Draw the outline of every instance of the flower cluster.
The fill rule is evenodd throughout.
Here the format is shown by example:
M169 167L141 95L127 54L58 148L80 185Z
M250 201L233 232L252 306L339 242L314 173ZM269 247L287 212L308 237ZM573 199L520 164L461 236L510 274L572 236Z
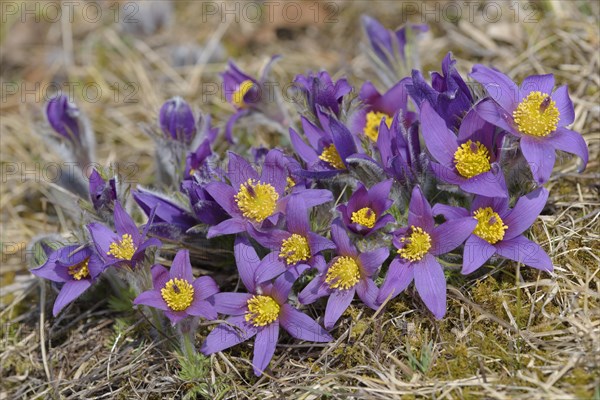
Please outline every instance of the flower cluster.
M206 356L255 337L253 365L256 376L264 372L275 351L280 327L297 340L324 342L332 340L331 332L354 299L376 311L408 288L412 282L424 306L439 320L446 312L447 265L461 259L463 275L471 274L503 257L549 273L553 271L552 259L525 235L543 209L550 194L542 185L550 179L558 150L577 155L584 169L589 155L582 135L567 128L574 120L574 109L565 85L556 89L553 75L535 75L525 78L520 86L499 71L477 64L468 76L484 90L471 91L450 53L443 60L441 73L433 73L429 83L417 69L406 75L399 75L414 57L410 52L415 33L427 30L424 26L413 26L390 32L369 16L363 18L368 48L383 87L367 81L357 90L344 78L335 80L325 71L295 77L299 103L299 127L287 119L287 110L276 110L262 91L269 76L268 67L258 79L230 62L222 77L231 115L221 128L212 127L210 116L195 112L181 97L168 100L160 110L157 125L145 128L157 143L157 189L138 187L130 192L107 171L93 171L89 181L89 218L78 244L47 250L47 261L32 273L62 285L53 310L55 315L103 276L125 279L137 294L133 304L146 312L161 313L185 334L199 319L216 320L220 314L228 318L211 330L200 349ZM81 111L63 97L57 97L46 107L49 124L59 137L80 149L89 141L82 140ZM238 122L255 115L289 129L278 148L246 150L247 137L236 137ZM141 229L124 209L129 193L149 219ZM192 263L206 272L235 272L243 285L215 276L193 277ZM301 310L325 297L323 314L314 319ZM225 155L214 150L222 143L231 147ZM215 280L232 291L221 292ZM226 258L233 244L233 260ZM154 263L159 258L171 267ZM170 244L157 253L162 242Z

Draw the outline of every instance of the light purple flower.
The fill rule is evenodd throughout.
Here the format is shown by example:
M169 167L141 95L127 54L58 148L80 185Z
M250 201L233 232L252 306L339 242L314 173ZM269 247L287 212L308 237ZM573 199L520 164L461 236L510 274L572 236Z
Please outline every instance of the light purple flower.
M582 159L581 172L586 167L588 160L588 150L586 142L580 134L565 127L574 122L574 109L566 84L553 91L555 80L553 74L541 75L533 75L525 78L519 87L504 74L481 65L477 64L470 75L482 85L493 100L484 101L478 104L477 111L482 118L519 138L521 151L529 164L534 178L538 184L546 182L549 178L555 162L555 149L574 154Z
M393 200L388 198L393 182L391 179L376 184L369 190L359 182L357 188L351 196L347 204L341 204L337 208L347 229L353 232L361 235L368 236L394 221L394 217L390 214L383 214L393 205Z
M317 342L327 342L332 340L332 336L312 319L288 303L288 296L293 283L282 276L272 284L266 284L258 285L255 280L257 272L262 266L259 258L254 249L246 239L238 237L234 246L234 252L240 277L249 293L219 293L215 295L215 306L218 312L230 316L225 323L217 326L207 337L200 351L206 355L218 352L250 339L255 336L254 355L252 362L255 375L260 376L265 370L274 354L279 335L280 326L296 339Z
M304 200L298 196L292 196L287 204L285 220L286 220L286 230L274 229L264 232L251 227L249 234L263 246L273 251L265 257L263 264L257 272L256 279L258 283L265 282L285 273L288 280L295 281L301 273L319 263L323 263L323 258L318 254L322 251L335 248L333 242L311 231L309 217L309 210Z
M347 162L347 158L354 155L358 152L354 137L346 126L331 116L327 117L319 112L321 123L327 127L324 129L318 127L305 118L301 117L302 126L304 135L308 139L308 144L304 142L300 136L294 129L290 128L290 139L293 147L298 155L306 164L306 170L296 171L299 175L315 179L321 179L330 178L347 170L348 166Z
M552 261L545 251L537 244L527 239L523 234L533 223L544 207L549 194L546 188L541 187L525 196L519 198L514 208L508 209L508 198L491 198L477 195L472 203L470 212L462 208L437 203L433 208L434 215L443 215L448 222L469 217L477 221L476 227L465 243L462 274L469 274L481 267L489 258L496 254L546 272L553 272Z
M99 255L103 259L106 266L117 264L125 264L133 268L144 258L146 250L150 247L161 247L161 242L155 238L147 238L147 233L152 221L152 216L141 235L138 228L133 220L122 207L119 201L115 201L114 212L114 224L116 232L102 224L94 222L86 225Z
M146 305L163 311L173 325L189 316L200 317L210 320L217 319L217 312L214 306L215 301L214 296L219 292L219 288L213 279L208 276L202 276L194 279L188 250L179 250L176 255L169 270L161 265L155 265L151 268L153 288L138 295L132 304L139 305Z
M429 151L437 162L432 162L431 167L436 177L442 181L457 185L465 192L482 195L488 195L492 193L498 196L506 195L506 186L500 166L496 163L500 141L503 135L495 135L495 127L479 117L475 111L470 111L460 125L458 137L447 127L445 121L437 114L429 103L425 102L421 105L421 121L424 140Z
M329 296L325 312L324 321L325 328L331 329L350 304L356 293L363 302L375 311L378 307L377 301L378 289L372 278L389 255L389 249L381 248L368 252L360 253L352 243L340 220L338 219L333 222L331 229L331 235L336 247L336 256L327 264L316 264L319 273L302 291L298 296L299 303L310 304L322 297Z
M287 182L288 173L286 165L287 161L280 150L273 149L267 154L260 175L247 161L237 154L230 152L227 176L230 184L223 182L210 182L205 188L212 198L232 217L210 228L207 235L208 238L247 231L249 225L253 225L260 230L264 222L272 226L276 224L280 216L284 212L290 196L285 193ZM332 194L328 190L309 189L293 193L293 196L300 196L306 203L309 208L332 200Z
M104 262L100 259L91 246L75 244L63 247L50 253L45 263L41 266L30 271L35 275L56 282L63 284L58 296L53 307L53 315L55 316L67 305L83 294L87 289L91 287L98 277L105 269Z
M377 299L378 304L383 303L388 297L393 298L407 288L414 279L416 289L424 303L436 318L440 319L446 314L446 282L443 270L436 257L445 254L461 245L472 232L477 224L473 218L467 217L446 222L436 227L431 207L421 191L420 187L416 186L413 190L408 212L408 226L397 231L394 240L394 244L398 249L398 255L391 263L384 281L380 289Z

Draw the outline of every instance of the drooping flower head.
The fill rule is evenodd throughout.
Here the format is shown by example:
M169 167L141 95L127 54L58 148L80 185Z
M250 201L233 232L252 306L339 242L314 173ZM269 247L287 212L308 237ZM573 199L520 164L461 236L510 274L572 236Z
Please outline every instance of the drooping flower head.
M263 264L247 239L238 237L234 246L234 252L240 278L249 293L219 293L215 295L215 306L218 312L230 316L225 323L217 326L207 337L201 348L202 353L209 355L226 349L256 336L252 363L254 372L258 376L262 375L269 363L274 353L278 339L280 326L284 329L293 337L297 339L318 342L326 342L332 340L331 336L319 325L312 319L288 303L288 296L293 284L282 275L271 284L257 284L255 277Z
M59 294L53 306L53 315L55 316L67 305L83 294L89 288L90 288L104 270L105 268L104 262L100 259L91 246L75 244L63 247L50 253L45 263L41 266L30 271L35 275L47 279L51 281L63 284Z
M192 142L197 132L196 119L190 105L182 98L177 96L170 99L163 104L159 112L159 125L165 136L172 139L188 144Z
M297 297L301 304L310 304L322 297L329 296L325 312L324 321L325 328L331 329L350 304L356 293L364 304L373 309L377 309L376 301L378 289L374 282L373 277L379 268L389 255L389 249L381 248L372 251L360 253L352 243L340 220L338 219L333 222L331 229L331 237L336 246L336 255L326 266L324 263L315 265L319 273L302 291Z
M230 152L227 176L230 184L223 182L210 182L205 189L215 200L232 217L210 228L207 235L208 238L226 234L232 234L246 231L249 223L260 229L265 221L273 225L277 223L280 215L284 212L289 196L285 194L288 174L286 166L287 160L279 150L273 149L266 155L260 175L246 160L234 153ZM332 194L326 190L308 189L292 195L301 196L310 207L332 200Z
M393 298L407 288L414 279L416 289L424 303L437 319L441 319L446 313L446 282L443 270L436 257L447 253L462 244L476 226L476 221L469 217L451 220L436 227L431 208L418 185L413 190L408 212L408 226L397 231L393 242L397 249L397 255L391 263L384 281L380 289L377 301L380 305L389 297Z
M338 117L340 113L340 106L344 96L352 91L352 88L344 77L335 82L327 71L322 71L316 74L311 72L305 75L297 75L294 80L295 83L305 98L308 108L316 118L318 112L322 110L329 110Z
M552 261L545 251L537 244L526 238L523 234L534 222L544 207L549 194L546 188L541 187L526 195L519 198L514 208L509 209L508 198L476 196L469 211L459 207L437 204L433 208L433 214L438 215L443 215L447 221L451 221L468 217L472 218L478 222L472 233L465 242L462 273L466 275L472 273L480 267L495 254L505 258L513 260L543 271L549 272L553 271Z
M555 162L555 150L560 150L577 155L583 161L581 170L585 169L588 161L588 148L581 134L565 128L574 121L574 108L565 84L554 91L555 80L552 74L530 76L524 79L520 87L504 74L481 65L476 64L470 76L481 83L493 101L484 101L477 106L479 116L520 139L520 148L531 169L534 178L538 184L546 182L549 178Z
M260 283L265 282L285 273L288 280L295 281L304 270L315 266L317 262L322 262L322 257L318 254L325 250L336 248L334 244L329 240L311 231L309 217L309 210L303 198L298 196L292 196L287 204L285 217L286 225L286 230L274 229L263 232L252 227L250 231L251 236L263 246L274 251L265 257L264 264L257 272L256 280Z
M146 226L144 230L141 234L138 228L133 220L122 207L119 201L115 201L114 206L114 224L116 232L104 225L96 222L88 224L87 227L99 255L107 266L116 264L127 265L133 269L144 257L146 250L150 247L160 247L161 243L157 238L146 238L151 221Z
M424 140L429 151L437 162L432 162L431 166L435 176L442 181L457 185L467 193L486 195L494 194L498 196L506 195L506 186L500 166L496 164L499 152L498 148L502 135L495 135L495 127L479 117L475 110L470 111L463 120L459 129L458 137L451 131L429 103L425 102L421 106L421 120Z
M347 204L340 204L337 208L347 229L355 233L367 236L381 229L395 220L391 214L384 214L394 202L388 198L393 182L391 179L375 184L370 190L359 182L357 188L351 196Z
M419 105L426 101L432 106L435 111L445 122L449 129L457 129L463 117L472 106L474 101L468 86L455 68L456 60L452 59L452 53L448 52L442 63L442 75L434 71L431 75L431 86L426 82L421 72L413 69L412 78L406 86L409 93L417 105Z
M353 136L346 126L333 117L325 118L321 118L322 123L329 127L326 129L322 129L311 123L308 119L301 117L304 136L308 139L308 144L302 140L300 136L294 129L290 128L290 138L292 145L299 156L306 164L306 169L297 173L307 177L319 179L332 177L347 170L348 166L347 162L347 158L357 153L357 147Z
M374 143L377 143L379 132L379 128L384 118L388 128L390 128L394 117L400 110L402 119L402 123L406 129L414 122L416 117L414 112L408 111L408 93L405 86L406 82L403 80L395 84L395 85L382 95L378 91L371 82L365 82L361 88L359 98L362 102L363 107L354 112L349 118L349 127L353 134L360 135L364 135Z
M152 275L153 289L141 293L134 301L134 305L146 305L163 311L173 325L189 316L202 317L209 320L217 319L217 312L214 307L214 295L220 291L214 280L208 276L202 276L194 279L188 250L179 250L175 256L169 270L161 265L154 265L151 270Z

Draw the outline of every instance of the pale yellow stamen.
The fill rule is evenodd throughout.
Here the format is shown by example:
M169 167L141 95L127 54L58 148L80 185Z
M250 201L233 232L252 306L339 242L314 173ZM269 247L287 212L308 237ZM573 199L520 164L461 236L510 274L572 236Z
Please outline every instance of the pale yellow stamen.
M372 228L375 224L377 218L376 214L372 209L368 207L364 207L364 208L352 213L351 220L352 222L357 224L362 225L368 228Z
M273 322L278 319L280 311L280 306L271 296L259 295L255 295L247 301L248 311L245 316L245 320L251 323L255 326L265 326Z
M491 244L494 244L503 239L506 230L509 226L504 225L503 221L499 215L490 207L480 208L474 212L474 217L478 223L473 233Z
M390 128L392 123L392 118L388 115L384 113L376 111L371 111L366 114L366 123L364 129L364 134L370 139L374 142L376 142L378 138L380 125L383 118L386 118L385 122L388 128Z
M488 171L491 169L490 156L487 149L484 145L477 141L468 140L467 142L462 144L456 151L454 155L454 161L456 168L460 175L466 178L470 178L472 177Z
M359 281L361 276L359 266L355 259L347 256L342 256L337 258L335 262L330 266L326 274L325 283L329 284L330 288L335 289L346 290L355 286Z
M161 295L171 310L176 311L184 311L190 306L194 298L194 288L186 279L174 278L169 280L161 290Z
M88 266L89 262L89 258L88 258L83 261L82 262L75 265L71 266L68 267L68 274L72 276L75 280L79 280L90 277Z
M334 143L325 148L319 158L329 164L334 168L342 170L346 168L341 157L336 149Z
M311 255L309 244L307 238L302 236L298 234L292 234L289 238L284 240L281 247L279 257L284 259L288 265L292 265L297 263L301 261L305 261L309 259Z
M410 261L417 261L422 259L427 254L431 247L431 236L420 227L411 226L411 234L406 237L400 239L400 241L405 243L405 246L397 251L400 256Z
M107 255L111 255L118 259L125 260L131 260L137 249L133 242L132 236L129 234L123 234L121 239L118 243L116 242L111 243Z
M237 90L233 93L232 98L232 104L238 108L244 108L248 105L244 102L244 97L248 92L254 86L254 82L250 80L246 80L241 83Z
M513 117L519 131L524 134L539 137L544 137L555 131L560 118L560 113L556 105L555 101L551 100L550 95L537 91L530 93L517 107L513 112Z
M273 186L267 183L259 183L253 179L248 179L248 181L240 185L239 191L235 196L236 203L244 216L256 222L261 222L270 216L275 212L279 195Z

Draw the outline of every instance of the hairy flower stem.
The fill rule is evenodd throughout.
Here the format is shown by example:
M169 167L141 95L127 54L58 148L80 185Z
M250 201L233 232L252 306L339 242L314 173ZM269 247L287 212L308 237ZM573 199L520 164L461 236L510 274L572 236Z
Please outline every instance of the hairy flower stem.
M180 344L180 350L184 357L186 357L189 361L193 361L196 354L197 354L194 342L195 342L195 334L198 323L198 318L192 317L188 317L177 324L176 329L177 334L179 338Z

